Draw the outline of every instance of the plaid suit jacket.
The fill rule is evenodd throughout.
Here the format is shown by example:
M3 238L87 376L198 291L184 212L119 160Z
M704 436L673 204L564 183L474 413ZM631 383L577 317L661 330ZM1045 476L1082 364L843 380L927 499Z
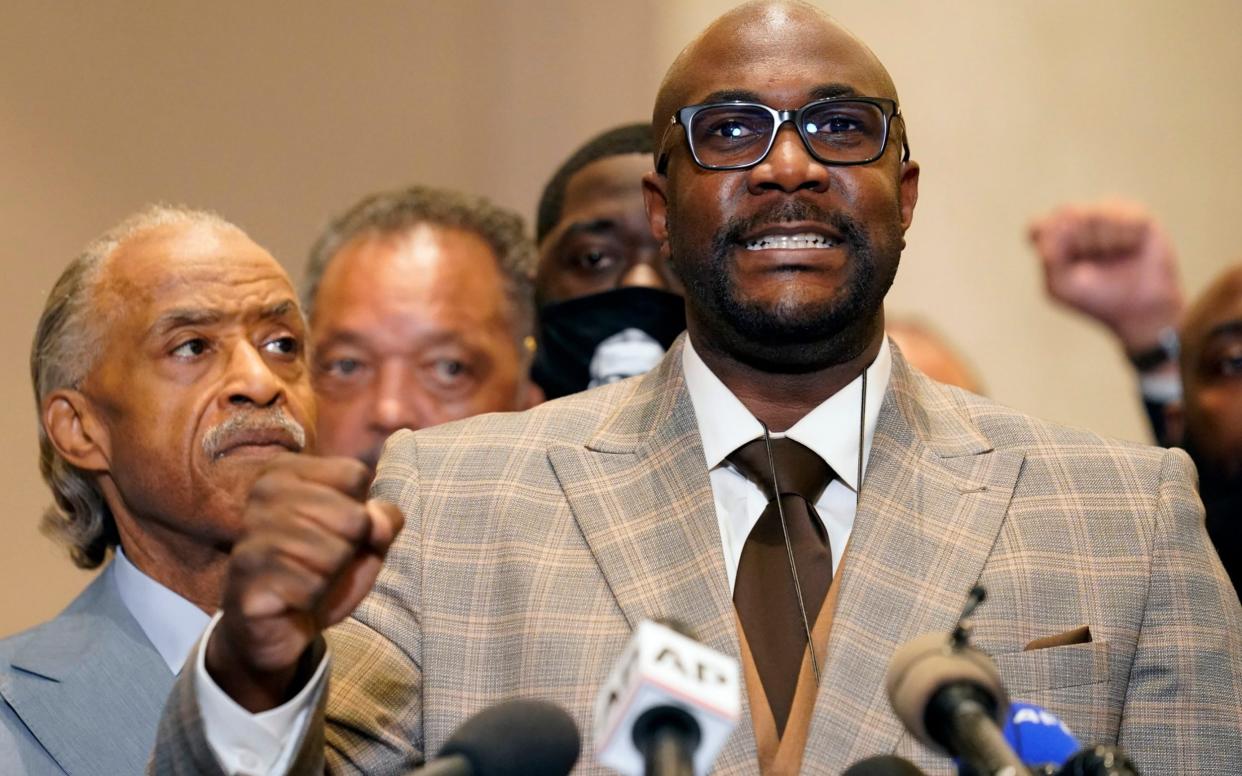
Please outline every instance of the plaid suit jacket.
M912 741L890 710L881 682L892 651L911 637L951 629L970 586L983 583L990 595L976 617L975 643L994 657L1013 697L1041 705L1062 717L1083 741L1124 745L1146 774L1242 772L1242 610L1207 539L1192 467L1184 453L1109 441L1089 432L1060 427L927 380L897 355L875 436L837 607L802 773L836 774L864 756L895 751L932 773L952 773L952 764ZM324 728L312 723L295 770L316 771L325 734L328 770L373 774L406 772L438 750L459 723L490 704L515 696L544 697L568 708L585 734L579 773L602 773L589 754L592 699L637 622L648 617L677 617L716 651L739 655L732 604L698 425L683 381L680 343L657 369L643 377L547 404L526 413L487 416L391 438L373 492L400 505L408 521L373 592L351 620L329 633L334 658ZM210 771L191 683L182 677L165 714L153 766L157 772ZM715 765L717 774L750 774L759 770L748 710ZM1026 651L1029 642L1087 625L1091 641Z

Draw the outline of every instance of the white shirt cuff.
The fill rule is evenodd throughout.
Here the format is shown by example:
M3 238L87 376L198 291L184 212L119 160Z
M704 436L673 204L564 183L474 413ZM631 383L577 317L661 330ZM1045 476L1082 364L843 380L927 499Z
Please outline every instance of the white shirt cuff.
M328 654L324 656L311 679L295 697L279 707L257 714L250 713L221 690L207 672L205 664L206 645L221 616L218 612L201 637L193 677L201 714L208 743L224 771L232 776L280 776L288 771L298 742L302 739L320 695L326 685Z

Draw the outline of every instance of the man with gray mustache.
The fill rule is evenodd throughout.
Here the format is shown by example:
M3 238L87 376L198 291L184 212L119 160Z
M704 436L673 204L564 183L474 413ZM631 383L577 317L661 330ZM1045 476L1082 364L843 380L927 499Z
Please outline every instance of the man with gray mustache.
M116 774L141 772L153 743L161 707L193 644L219 605L228 554L242 530L244 504L259 473L273 457L301 451L314 443L315 407L309 380L303 318L293 287L281 266L238 228L212 213L155 205L132 216L90 244L65 270L48 296L32 347L31 366L39 420L40 467L56 501L43 517L43 532L65 545L76 566L103 571L65 611L51 621L0 642L0 768L7 774ZM347 461L341 464L365 488L366 467Z
M216 460L243 446L269 444L288 447L295 451L303 450L306 445L305 429L297 421L285 414L281 408L269 408L239 410L237 414L227 418L219 424L209 429L203 437L201 445L207 459Z

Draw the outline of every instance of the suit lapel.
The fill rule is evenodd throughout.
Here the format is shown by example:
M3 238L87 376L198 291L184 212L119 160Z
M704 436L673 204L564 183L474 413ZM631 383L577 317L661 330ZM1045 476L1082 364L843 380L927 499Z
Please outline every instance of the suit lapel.
M905 731L890 710L883 682L889 659L898 646L921 633L951 630L972 585L978 580L1003 522L1023 458L1020 453L995 451L943 392L912 372L894 352L894 369L881 411L850 542L848 570L843 576L823 675L803 764L809 770L838 773L865 756L894 750Z
M681 371L681 345L678 341L658 368L637 382L630 398L607 420L586 446L555 446L549 452L550 460L578 525L630 627L644 619L665 618L684 622L696 639L722 653L739 658L739 649L717 518L704 455L692 406ZM757 759L751 725L743 720L717 761L714 773L753 772Z
M0 679L0 692L38 741L68 774L141 772L153 744L158 717L175 678L122 603L109 567L62 614L39 629L12 658L12 672Z

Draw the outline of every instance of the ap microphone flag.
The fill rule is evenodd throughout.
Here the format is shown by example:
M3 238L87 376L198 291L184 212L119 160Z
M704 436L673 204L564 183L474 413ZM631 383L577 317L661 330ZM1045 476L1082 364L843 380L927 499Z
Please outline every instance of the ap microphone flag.
M667 627L650 621L644 621L639 624L617 663L598 694L594 711L594 735L597 762L623 774L644 774L644 756L638 740L648 734L646 722L674 714L697 729L697 746L692 747L693 769L696 776L706 776L740 716L740 669L737 661Z

